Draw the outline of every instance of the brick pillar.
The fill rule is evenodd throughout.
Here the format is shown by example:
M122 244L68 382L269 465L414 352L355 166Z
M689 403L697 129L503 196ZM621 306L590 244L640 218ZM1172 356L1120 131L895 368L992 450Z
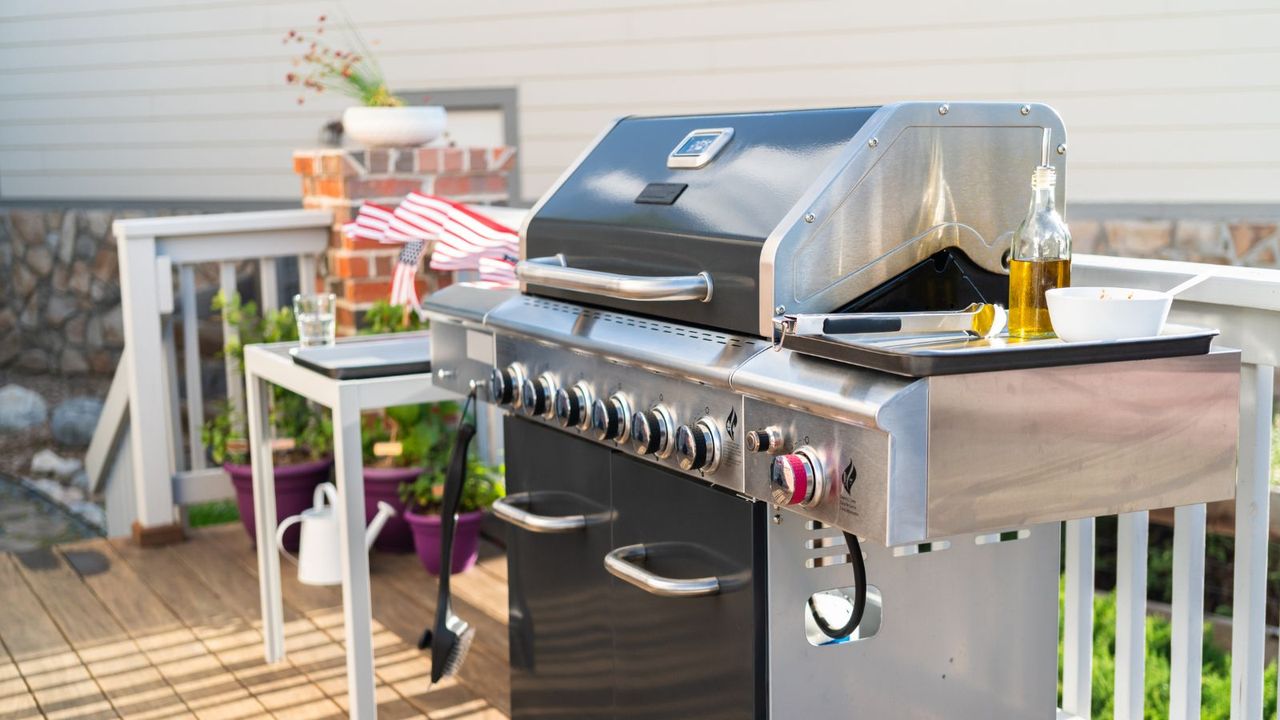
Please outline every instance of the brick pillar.
M367 240L346 238L340 227L351 219L365 200L394 207L411 191L415 190L468 203L496 203L508 200L508 174L514 168L515 148L402 147L361 150L338 149L300 150L293 154L294 171L302 177L303 207L311 209L328 209L334 213L334 228L317 288L327 288L338 296L338 335L354 334L359 314L377 300L389 297L391 274L400 248ZM448 277L425 269L419 272L418 287L420 295L448 283Z

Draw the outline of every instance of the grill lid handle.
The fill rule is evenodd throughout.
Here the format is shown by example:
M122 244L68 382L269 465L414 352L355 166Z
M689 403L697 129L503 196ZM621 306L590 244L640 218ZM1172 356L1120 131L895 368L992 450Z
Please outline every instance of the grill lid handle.
M695 300L709 303L713 294L712 278L705 272L684 276L644 276L620 274L568 267L563 254L552 256L522 260L516 264L516 274L523 282L566 290L581 291L612 298L639 301L680 301Z

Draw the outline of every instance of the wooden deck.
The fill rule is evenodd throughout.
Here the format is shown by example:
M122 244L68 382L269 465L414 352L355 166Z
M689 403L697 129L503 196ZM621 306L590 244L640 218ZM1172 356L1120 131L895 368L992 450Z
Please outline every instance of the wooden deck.
M299 585L286 560L284 588L287 660L277 665L265 665L261 641L255 553L239 524L192 532L190 541L165 549L142 550L126 542L96 540L0 558L0 718L174 718L344 718L347 705L340 590ZM379 716L385 718L425 717L442 720L486 720L506 718L509 711L506 562L498 548L487 546L478 567L454 579L454 608L479 631L460 677L429 687L430 657L416 649L416 638L434 615L436 584L421 568L415 555L373 554L372 579Z

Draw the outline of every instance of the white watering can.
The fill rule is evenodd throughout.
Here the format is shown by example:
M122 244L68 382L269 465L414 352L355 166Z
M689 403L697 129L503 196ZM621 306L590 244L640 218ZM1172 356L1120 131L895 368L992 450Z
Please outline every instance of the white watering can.
M276 543L281 552L298 566L298 578L301 583L312 585L336 585L342 582L338 520L335 511L337 503L336 487L333 483L325 482L316 487L313 497L313 506L300 514L286 518L277 528ZM395 509L383 500L378 505L378 512L366 530L366 552L370 549L387 520L395 514ZM302 523L298 558L285 551L283 542L285 531L296 522Z

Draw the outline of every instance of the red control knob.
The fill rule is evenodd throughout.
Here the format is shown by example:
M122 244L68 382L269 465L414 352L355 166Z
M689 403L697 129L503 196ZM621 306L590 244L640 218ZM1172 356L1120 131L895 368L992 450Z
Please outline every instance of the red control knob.
M800 505L807 506L815 503L820 497L821 469L813 453L805 448L801 448L794 453L781 455L774 458L771 469L771 498L776 505Z

